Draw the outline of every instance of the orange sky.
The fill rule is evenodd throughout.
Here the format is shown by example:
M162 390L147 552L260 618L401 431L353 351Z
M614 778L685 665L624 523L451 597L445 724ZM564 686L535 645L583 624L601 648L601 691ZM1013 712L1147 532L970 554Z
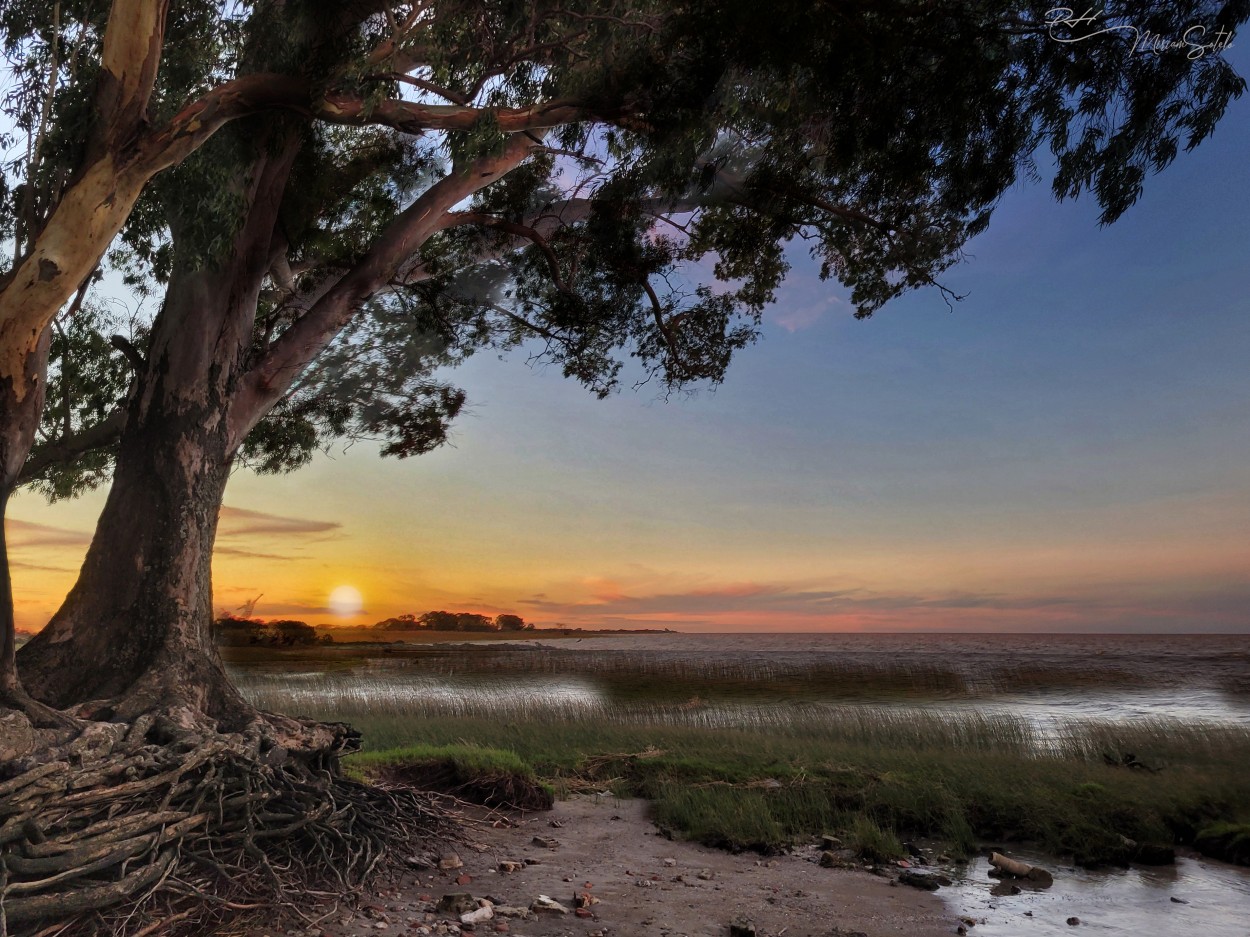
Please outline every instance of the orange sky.
M910 293L864 323L852 320L840 287L819 281L801 250L757 345L742 352L717 392L658 401L652 386L599 401L557 373L479 354L455 374L471 400L447 448L409 461L382 460L364 443L279 479L237 473L230 483L215 566L217 608L232 609L261 594L256 614L352 625L430 609L513 612L542 624L797 630L1250 631L1250 269L1244 257L1250 238L1250 95L1235 103L1213 138L1148 183L1144 198L1119 223L1101 230L1093 203L1055 205L1045 186L1021 185L1011 192L947 284L968 297L951 311L935 292ZM9 531L19 625L38 628L72 584L103 496L50 506L24 492L10 506ZM326 602L340 584L360 589L366 608L357 616L335 617Z

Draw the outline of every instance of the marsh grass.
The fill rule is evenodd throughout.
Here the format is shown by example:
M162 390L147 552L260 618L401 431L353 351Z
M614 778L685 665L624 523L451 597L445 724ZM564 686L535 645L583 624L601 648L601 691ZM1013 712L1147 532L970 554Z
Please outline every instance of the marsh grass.
M1024 718L976 709L960 716L924 708L920 687L954 686L939 669L884 679L878 670L821 670L822 685L858 685L860 698L893 686L881 706L776 689L788 679L783 668L634 659L613 663L612 654L581 655L582 670L546 651L491 651L485 654L436 654L436 662L366 660L364 668L319 672L300 659L286 673L246 674L240 683L249 700L266 709L351 723L363 733L368 751L352 760L353 768L448 758L464 773L503 769L519 777L537 777L558 791L598 789L649 797L658 822L672 832L723 846L771 851L822 832L836 832L867 855L887 857L900 837L933 836L965 854L984 842L1026 841L1086 864L1129 861L1134 853L1124 838L1146 844L1188 843L1217 824L1244 824L1250 801L1250 728L1149 719L1122 723L1070 722L1044 733ZM1025 683L1060 679L1032 674ZM531 668L518 675L518 656ZM500 679L481 679L493 666ZM810 686L809 673L794 684Z

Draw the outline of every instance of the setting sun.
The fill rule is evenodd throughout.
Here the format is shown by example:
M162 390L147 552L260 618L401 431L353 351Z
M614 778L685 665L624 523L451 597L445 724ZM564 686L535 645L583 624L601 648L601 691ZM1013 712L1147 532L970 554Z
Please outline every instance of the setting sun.
M354 615L362 611L363 607L363 598L359 590L349 585L342 585L333 589L329 596L328 605L335 614L344 617Z

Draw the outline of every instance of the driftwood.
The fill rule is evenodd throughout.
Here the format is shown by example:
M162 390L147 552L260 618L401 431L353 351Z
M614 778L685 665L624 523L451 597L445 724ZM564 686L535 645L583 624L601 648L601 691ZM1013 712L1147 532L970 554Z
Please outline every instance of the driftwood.
M308 921L309 895L335 897L352 889L400 847L410 853L413 841L451 828L432 796L406 788L364 785L337 775L337 754L352 741L348 733L313 756L284 751L262 725L230 734L200 728L171 737L96 722L76 743L0 783L0 937L26 937L53 927L57 935L202 934L232 912L279 906Z
M1053 875L1047 870L1018 861L995 852L990 855L989 863L1001 873L1017 878L1027 880L1041 887L1050 887L1053 883Z

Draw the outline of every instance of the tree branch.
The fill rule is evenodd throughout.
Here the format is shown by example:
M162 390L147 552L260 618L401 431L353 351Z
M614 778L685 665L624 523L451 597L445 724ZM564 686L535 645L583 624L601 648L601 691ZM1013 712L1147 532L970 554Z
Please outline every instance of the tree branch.
M61 465L68 465L86 453L106 447L120 439L126 423L127 415L125 408L118 408L102 421L78 433L35 448L25 463L15 484L24 485L36 479L49 469Z
M453 172L435 183L394 219L360 262L337 281L293 325L280 335L241 381L229 408L231 448L239 446L249 431L373 294L387 286L404 263L411 260L430 236L447 226L451 208L524 162L536 144L524 134L515 134L508 140L500 154L477 159L463 171Z

